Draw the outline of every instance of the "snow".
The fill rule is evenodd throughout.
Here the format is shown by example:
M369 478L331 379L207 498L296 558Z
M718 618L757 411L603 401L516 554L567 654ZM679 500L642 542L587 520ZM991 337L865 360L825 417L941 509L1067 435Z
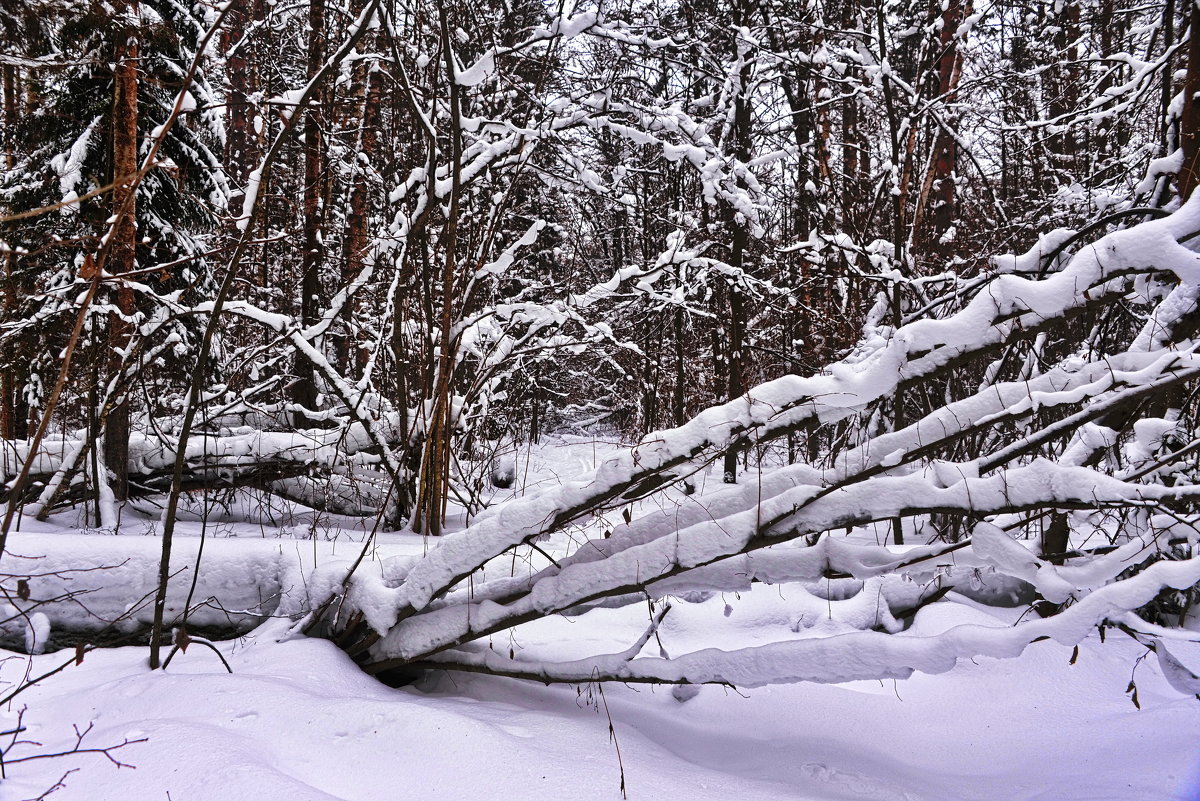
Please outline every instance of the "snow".
M1194 412L1168 393L1200 377L1193 322L1200 292L1200 197L1170 211L1140 208L1115 182L1060 173L1044 218L1118 211L1083 230L1094 232L1138 215L1161 217L1085 243L1076 231L1047 232L1026 255L999 258L979 275L966 251L926 270L917 229L869 244L838 229L828 170L800 168L826 229L780 237L779 187L792 161L814 155L786 144L792 95L767 16L729 31L731 48L651 37L678 26L576 12L574 0L509 45L446 30L444 65L421 53L408 23L364 2L324 67L297 88L276 82L248 104L275 110L280 122L231 219L241 234L218 300L205 301L205 267L183 271L190 288L165 294L129 274L127 284L156 310L136 318L102 303L153 343L168 322L228 313L201 350L219 355L221 385L204 387L203 404L220 408L186 444L172 442L178 398L149 398L128 439L138 498L121 507L77 412L119 400L118 388L146 383L107 377L107 397L39 408L47 442L10 442L2 478L37 488L3 552L0 774L6 798L1200 799L1199 478L1183 458L1194 456ZM622 447L552 435L541 447L485 441L483 423L495 410L517 437L524 365L605 344L604 368L574 374L619 388L654 360L654 338L626 342L624 322L644 307L712 328L722 296L750 299L749 328L782 322L762 299L804 312L792 275L774 272L782 252L801 278L833 277L838 288L827 308L853 319L851 277L881 289L858 346L817 375L785 375ZM373 104L377 86L355 82L354 63L389 66L430 146L372 173L372 148L393 115L336 118L326 137L331 192L316 240L332 256L363 256L361 269L289 312L288 286L268 259L262 276L225 301L267 190L287 194L299 111L332 78L331 101ZM880 160L868 112L901 91L907 117L890 137L919 162L917 121L938 115L886 62L884 6L877 37L840 33L803 55L820 82L815 97L836 104L861 101L861 162L901 194L900 164ZM87 641L143 637L164 545L157 497L177 449L198 483L231 483L218 512L186 495L165 589L170 669L148 671L144 647L93 649ZM427 541L411 533L375 530L400 517L411 478L425 490L439 483L442 409L472 447L456 453L454 480L478 477L483 489L449 500L448 536ZM1132 111L1170 57L1091 54L1126 74L1079 109L1075 125ZM93 170L99 120L75 122L49 157L48 190L78 201ZM463 245L450 296L409 304L410 267L444 251L461 210ZM655 213L659 255L652 237L573 264L569 285L558 285L563 252L594 253L614 210ZM286 377L312 368L321 424L305 432L285 424L299 404L268 396ZM194 336L178 326L158 345L117 344L126 379L168 352L186 359ZM180 113L199 108L219 136L219 117L239 109L197 76L153 139ZM344 189L401 182L343 238ZM1179 154L1151 161L1141 191L1168 201ZM756 238L754 270L719 261L732 227ZM80 288L69 275L30 321L7 333L35 332ZM803 431L808 446L831 446L810 464L782 464L780 439ZM465 394L444 397L417 375L422 362ZM724 452L746 456L734 487L713 466ZM1088 305L1121 304L1084 342ZM67 492L96 503L38 520ZM998 236L1026 229L993 197ZM968 248L979 231L950 225L939 242ZM395 690L373 680L393 668L422 674ZM654 203L655 191L687 188L691 206ZM684 369L669 384L706 386L708 368ZM979 173L990 141L961 141ZM1033 123L1052 136L1068 133L1065 115ZM175 225L152 212L145 242ZM446 82L462 91L462 109L445 105ZM320 513L286 502L276 522L278 496L308 500ZM891 34L898 45L943 21ZM685 69L684 55L712 58L702 71ZM261 234L284 243L274 212ZM361 39L377 25L396 46Z
M1 710L0 730L14 727L19 712L28 744L6 747L6 794L33 799L71 770L54 799L312 799L471 798L618 799L623 774L630 799L852 800L1192 799L1200 783L1200 710L1190 692L1200 679L1200 645L1187 630L1161 631L1122 610L1154 595L1162 583L1183 587L1200 579L1197 561L1160 562L1117 584L1111 580L1155 546L1135 539L1081 566L1048 564L996 525L978 525L969 548L925 544L894 550L853 537L823 537L817 545L767 549L703 569L650 610L643 595L627 605L565 611L446 653L457 662L570 670L574 660L640 676L734 682L738 686L660 687L634 683L559 685L435 670L410 687L395 690L374 681L329 641L304 638L294 620L340 588L348 566L365 554L346 602L376 619L394 613L396 588L432 544L410 534L380 534L364 548L362 525L289 507L277 528L255 521L248 503L210 521L197 597L216 601L195 611L192 623L214 622L213 607L275 615L240 638L215 644L232 669L195 642L161 673L147 670L145 648L90 650L77 666L75 650L0 660L0 688L68 663L67 669L28 688ZM71 586L99 617L121 612L119 599L143 595L152 584L158 546L153 523L126 509L123 536L73 532L79 521L66 512L12 534L11 553L8 569L28 571L33 601ZM505 457L521 481L496 493L484 520L525 519L529 496L577 484L571 474L604 465L617 446L589 438L555 438ZM728 504L730 518L754 512L758 487L724 485L700 472L695 495L676 494L681 527L703 526L710 509ZM443 599L448 614L471 609L468 627L503 609L487 593L552 566L530 550L518 560L504 555L481 571L474 608ZM1047 597L1074 592L1082 596L1057 616L1031 620L1026 603L1002 603L1005 574L1022 576ZM668 541L641 515L595 543L629 560ZM195 563L200 523L184 521L176 534L172 606L179 609ZM53 644L54 627L84 619L68 602L31 608L30 625L13 633ZM986 504L987 480L942 462L930 467L947 498L969 493ZM612 567L589 547L562 561L561 577L601 583ZM95 753L14 763L23 756L67 750L90 723L84 747L101 748L144 739L111 752L124 769ZM954 588L942 601L919 609L907 624L892 612L922 599L930 575ZM1154 650L1111 627L1102 642L1094 622L1113 616L1154 635ZM765 486L818 478L820 471L800 467L763 474ZM877 502L895 503L926 479L919 473L885 478L897 488ZM1010 495L1054 482L1036 463L1027 482L1011 471ZM552 554L564 552L577 534L555 534L538 546ZM43 576L89 563L115 565L108 570ZM823 578L825 568L850 573L847 579ZM1132 675L1141 709L1125 693ZM817 485L803 481L794 488L802 497ZM898 576L897 563L925 564ZM621 758L607 736L610 715ZM799 683L755 687L770 678ZM251 613L242 629L263 621Z
M258 167L251 171L248 177L240 216L236 220L236 224L239 230L244 233L252 220L262 179L262 168Z
M83 164L92 145L91 140L96 128L102 121L102 117L96 117L87 126L81 134L69 148L68 152L54 156L51 160L51 166L59 176L59 184L64 200L69 200L77 196L77 187L83 179L82 170Z
M835 422L863 409L868 402L892 392L900 382L929 375L960 358L1002 342L1017 329L1059 317L1095 297L1128 291L1124 272L1171 268L1183 282L1196 281L1198 257L1176 241L1194 227L1200 208L1198 199L1169 217L1112 234L1076 255L1064 268L1040 280L1003 272L951 318L917 320L884 337L869 338L859 351L816 377L787 376L761 385L735 401L707 409L678 429L656 433L631 450L613 456L587 478L512 504L441 541L435 551L418 563L396 594L397 616L426 607L432 599L506 550L572 521L581 512L611 507L636 494L637 477L648 480L752 434L766 437L799 427L803 421ZM924 476L877 478L857 486L838 487L860 463L847 458L825 480L836 489L814 504L811 487L772 490L752 513L743 506L715 525L695 524L681 547L669 542L648 544L648 536L600 570L572 571L571 566L537 587L527 611L565 608L591 592L607 592L628 582L629 576L666 576L674 570L732 556L758 536L760 520L788 514L789 503L802 510L787 521L792 536L899 514L936 501L954 509L1000 509L1012 504L1087 503L1102 497L1111 504L1195 493L1195 488L1156 489L1117 482L1095 471L1078 469L1104 440L1103 432L1077 415L1059 424L1063 432L1080 428L1086 440L1075 443L1061 467L1039 462L981 479L982 465L962 465L963 481L950 486L932 487ZM1029 382L990 388L893 435L883 436L849 456L862 460L861 478L872 465L897 466L913 452L987 415L1012 419L1035 407L1099 398L1086 415L1133 394L1150 392L1166 371L1191 362L1192 352L1126 353L1088 367L1071 362ZM433 645L487 629L487 619L500 620L496 609L479 607L488 614L466 621L466 607L404 622L389 638ZM1019 441L991 456L986 470L1001 467L1039 442ZM410 654L417 652L392 641L380 652ZM620 273L595 291L610 292L627 276ZM1116 390L1119 381L1130 383L1131 389Z
M456 71L454 77L455 84L465 87L473 87L485 81L488 77L496 72L494 51L488 51L468 68Z
M1123 693L1135 660L1144 650L1127 637L1086 640L1072 666L1070 648L1040 642L1016 660L969 660L943 676L829 686L797 685L736 692L707 686L682 703L667 689L606 685L602 702L594 686L577 689L484 677L435 675L412 688L390 689L365 676L329 642L302 639L279 643L267 629L220 647L232 667L231 676L208 650L193 645L162 674L146 670L144 650L129 648L88 653L83 662L21 695L27 737L44 745L12 747L7 758L68 747L74 740L72 725L96 724L85 741L93 747L146 738L113 754L132 768L117 768L96 754L10 765L5 790L14 798L34 797L75 767L54 799L100 801L139 798L216 801L429 798L618 799L621 772L607 729L606 707L614 723L630 799L651 800L929 801L1116 798L1192 799L1200 776L1200 722L1195 700L1171 688L1152 659L1136 668L1140 712ZM965 607L957 620L917 620L927 632L985 615ZM593 636L620 636L619 621L587 621ZM11 682L27 665L15 658L0 666L0 678ZM33 658L36 671L62 662L60 654ZM578 619L558 624L554 633L586 625ZM1186 645L1177 656L1195 661L1196 647Z

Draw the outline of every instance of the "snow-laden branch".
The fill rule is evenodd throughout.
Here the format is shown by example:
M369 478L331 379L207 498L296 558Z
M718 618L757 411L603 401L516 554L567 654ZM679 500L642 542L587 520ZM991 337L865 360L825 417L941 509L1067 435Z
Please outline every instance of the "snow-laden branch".
M191 469L232 476L273 463L289 463L316 468L330 468L374 446L375 441L362 424L356 422L337 429L310 429L282 432L264 431L249 427L227 430L222 433L193 433L187 440L184 459ZM160 476L169 473L176 459L177 442L147 433L134 432L129 440L130 474L133 479ZM73 455L86 445L86 437L82 436L49 441L34 455L31 475L35 478L52 476L63 464L73 461ZM395 442L400 435L397 415L392 413L373 423L376 432L383 432L388 442ZM13 454L6 454L5 465L22 464L28 457L28 448L16 442ZM0 479L10 480L12 473L0 473Z
M960 437L1002 424L1027 419L1034 411L1095 399L1080 414L1096 416L1113 407L1156 392L1179 376L1197 378L1200 361L1193 353L1125 354L1107 363L1069 364L1026 382L1010 382L991 386L971 397L946 406L898 432L880 435L841 456L833 467L822 471L800 463L763 474L756 482L677 501L668 526L656 515L646 515L613 527L605 538L589 540L556 564L527 577L472 583L470 601L509 603L542 580L570 566L604 561L621 551L666 537L679 536L698 524L715 522L724 528L730 515L761 509L764 501L801 485L814 488L809 504L851 485L894 471L903 464L924 460ZM774 582L814 579L832 573L866 579L947 552L947 546L930 546L928 557L912 550L897 554L884 548L848 544L827 536L803 552L771 550L727 560L722 566L708 566L669 580L655 582L647 591L662 595L690 588L732 590L746 587L752 579ZM961 463L934 461L925 463L921 476L933 488L950 486L980 473L978 461ZM447 594L446 605L464 600L465 592ZM1061 435L1059 423L1038 430ZM1016 441L1021 444L1042 439L1033 433ZM958 554L955 559L961 564L970 554ZM1078 423L1078 414L1065 417ZM981 458L997 461L995 455Z
M1063 270L1042 279L1003 274L958 313L944 320L918 320L900 328L888 339L866 343L861 350L816 377L787 376L758 386L741 399L707 409L680 428L648 435L638 446L603 463L589 479L567 483L553 491L509 504L495 516L481 519L466 530L446 537L428 557L416 566L397 596L398 617L413 613L506 549L559 528L582 516L620 504L673 479L672 472L695 460L710 460L729 448L782 436L814 421L828 424L856 413L905 384L916 383L1007 341L1014 335L1043 328L1092 303L1126 295L1128 276L1170 271L1187 286L1200 282L1200 257L1177 241L1200 228L1200 198L1169 217L1109 235L1078 253Z
M747 687L794 682L834 683L865 679L906 678L916 672L937 674L952 669L959 659L978 657L1011 658L1020 655L1029 644L1046 638L1067 646L1079 643L1099 625L1151 600L1164 588L1184 589L1200 582L1200 557L1185 561L1156 563L1134 577L1099 589L1053 617L1025 621L1013 626L959 625L937 635L918 636L862 631L784 641L727 651L711 648L667 658L645 656L629 660L626 653L565 662L541 662L512 659L488 649L452 651L417 664L422 666L477 671L547 682L584 683L601 679L634 683L687 684L716 683ZM382 662L375 670L382 672L390 665Z
M991 515L1047 508L1097 508L1200 499L1200 485L1167 486L1130 484L1086 468L1062 467L1044 459L985 478L969 478L944 488L922 475L885 476L843 487L809 503L821 488L802 485L765 500L756 508L699 524L621 551L601 561L569 565L536 581L527 593L506 605L490 601L456 603L391 622L385 609L364 610L376 630L388 632L372 652L379 658L415 659L495 632L608 596L641 591L659 581L733 557L812 534L904 516L952 513ZM661 524L670 527L674 521L668 516Z

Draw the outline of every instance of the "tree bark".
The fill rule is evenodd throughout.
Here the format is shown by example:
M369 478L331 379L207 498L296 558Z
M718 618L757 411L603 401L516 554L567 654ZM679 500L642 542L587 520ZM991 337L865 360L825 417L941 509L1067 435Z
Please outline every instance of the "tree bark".
M0 373L0 437L7 439L23 439L27 432L28 407L23 395L26 372L23 366L27 361L18 353L10 353L7 367ZM4 149L5 168L11 173L15 165L15 132L18 120L20 91L18 69L12 65L4 65L3 72ZM17 284L15 251L8 249L5 254L3 272L4 283L2 304L7 319L13 319L20 300L21 292Z
M309 107L305 119L303 151L304 155L304 186L303 203L304 225L304 249L301 266L300 307L301 324L307 329L318 321L320 306L322 251L322 177L324 170L322 103L318 100ZM310 425L305 410L316 410L318 403L317 381L314 369L306 363L297 362L296 367L297 376L292 393L293 401L299 408L293 414L294 424L299 427ZM308 74L310 78L320 72L325 59L325 11L324 0L310 0L308 25Z
M361 109L361 132L358 138L358 159L354 165L343 257L343 285L347 285L363 268L367 256L369 224L371 208L370 199L371 179L368 167L360 160L365 157L370 163L377 163L379 146L383 92L383 74L375 62L367 62L365 79L356 83L354 94ZM340 369L358 379L365 365L355 345L351 324L354 310L348 308L345 312L347 331L337 339L337 353ZM369 37L366 41L373 41L374 37Z
M1080 4L1072 2L1067 2L1053 10L1052 27L1054 31L1053 44L1060 62L1050 67L1047 73L1048 115L1050 119L1061 121L1079 106L1080 79L1078 66L1079 50L1076 43L1080 36ZM1047 141L1051 170L1043 188L1048 193L1053 193L1063 179L1070 180L1075 178L1079 148L1072 130L1063 130L1049 136Z
M746 310L741 290L736 281L729 282L729 318L727 322L728 345L727 358L727 399L733 400L744 395L743 363L746 332ZM742 165L749 161L751 153L751 131L752 111L748 96L751 68L747 62L738 76L739 86L734 102L734 116L731 134L733 141L733 155ZM739 273L746 269L749 238L748 221L743 219L730 208L727 212L732 235L730 265ZM738 450L732 448L724 454L723 479L725 483L736 483ZM745 8L740 3L735 10L735 25L747 24L750 17L748 2Z
M913 226L914 252L920 255L944 256L951 250L949 242L944 241L954 224L956 195L955 170L957 159L957 113L954 108L963 60L958 45L958 29L963 17L971 12L971 1L950 0L942 14L936 63L938 106L944 110L936 124L933 147L925 179L914 213Z
M1187 53L1188 62L1184 90L1184 109L1179 123L1180 143L1183 153L1183 165L1178 176L1178 188L1180 197L1186 201L1200 180L1200 100L1197 96L1200 91L1200 5L1193 1L1190 16L1189 35Z
M109 263L109 272L116 276L136 271L136 188L131 182L138 170L138 115L139 7L136 1L118 6L122 27L117 35L112 116L112 160L113 180L118 182L111 199L114 214L118 215L112 233L112 253ZM130 417L128 398L120 397L111 404L104 421L104 460L115 501L124 501L128 495L128 448ZM118 353L128 346L133 328L125 318L132 316L134 309L132 290L123 284L117 284L115 303L118 313L110 317L108 336L110 378L116 378L124 361Z
M453 373L456 361L457 340L452 334L456 298L459 222L462 187L462 153L463 149L460 88L455 79L456 74L449 21L445 9L440 9L440 18L443 52L450 108L451 128L449 133L451 185L446 221L443 231L444 240L440 284L441 305L437 352L429 405L430 410L423 449L417 501L413 521L413 530L439 537L444 526L451 465L450 449L453 432Z

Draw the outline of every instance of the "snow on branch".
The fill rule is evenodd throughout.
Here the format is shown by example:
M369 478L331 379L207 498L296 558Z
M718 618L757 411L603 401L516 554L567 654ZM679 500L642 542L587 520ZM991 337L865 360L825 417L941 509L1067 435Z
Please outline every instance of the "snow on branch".
M682 427L648 435L638 446L603 463L589 479L566 483L555 490L508 504L494 515L484 517L464 531L446 537L414 570L397 594L398 618L411 614L504 551L602 509L621 505L675 479L673 473L692 462L711 460L728 449L781 437L813 422L830 423L858 413L900 387L933 377L1022 333L1039 330L1090 304L1126 295L1130 276L1170 271L1187 286L1200 282L1200 257L1177 241L1200 228L1200 200L1194 200L1173 215L1112 234L1079 252L1064 269L1041 279L1003 274L959 312L945 320L919 320L899 328L889 337L812 377L787 376L762 384L737 400L705 410ZM1039 403L1039 395L1009 401ZM865 449L886 457L873 445Z
M532 662L511 658L487 649L451 651L416 664L426 667L475 671L547 682L582 683L601 679L634 683L685 684L718 683L750 688L775 683L804 682L833 683L867 679L906 678L916 672L940 674L953 668L958 659L977 657L1011 658L1020 655L1029 644L1048 638L1065 645L1075 645L1100 625L1129 608L1135 608L1153 599L1164 587L1185 588L1200 582L1200 558L1179 562L1158 562L1134 577L1097 590L1053 617L1025 621L1014 626L958 625L938 635L913 636L859 630L825 637L811 637L728 651L711 648L667 658L645 656L629 660L624 654L566 662ZM385 661L374 668L379 673L391 666Z

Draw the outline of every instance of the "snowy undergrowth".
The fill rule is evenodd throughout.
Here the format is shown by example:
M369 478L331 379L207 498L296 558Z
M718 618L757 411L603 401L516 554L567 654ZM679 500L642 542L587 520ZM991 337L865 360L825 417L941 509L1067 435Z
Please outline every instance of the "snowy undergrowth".
M221 603L198 607L192 621L237 607L276 616L247 636L217 645L233 672L210 650L195 645L175 657L166 673L150 673L140 648L101 649L23 692L5 710L0 729L26 727L12 746L6 738L4 798L36 798L67 774L54 798L288 799L496 798L619 799L622 770L631 799L898 799L1193 799L1200 790L1200 713L1195 700L1167 682L1154 655L1122 633L1084 639L1078 650L1052 642L1033 643L1018 658L962 660L946 674L901 680L786 685L754 689L639 687L616 684L548 687L512 679L434 672L413 687L393 690L374 681L327 641L296 638L290 619L360 553L364 527L291 509L274 529L235 505L210 527L196 600L221 597ZM726 651L882 628L905 638L933 637L959 627L1006 628L1029 610L1018 586L962 563L955 592L901 621L891 611L928 586L930 570L902 577L795 581L734 592L696 591L665 599L671 606L641 655L677 655L715 647ZM127 521L124 537L71 533L68 515L13 536L12 547L48 573L91 560L117 566L63 579L63 588L84 589L90 611L111 615L151 586L156 545L153 528ZM540 619L474 645L498 656L557 663L630 648L664 607L643 602ZM612 445L567 438L516 453L517 489L496 492L494 506L593 469ZM431 544L411 535L383 534L368 552L365 567L395 580ZM11 653L0 665L6 688L75 659L73 650L31 657ZM484 571L490 581L543 569L547 557L527 549L495 559ZM554 535L540 546L550 557L620 521L617 512ZM95 753L13 763L25 756L69 751L89 724L84 749L132 743L110 753L124 768ZM1173 640L1170 653L1200 673L1200 644ZM179 540L181 576L189 573L198 543L195 536ZM699 498L725 490L709 473L696 476ZM873 546L875 534L861 529L853 539ZM685 503L682 493L646 503ZM79 604L60 621L79 623ZM1140 711L1125 692L1134 680ZM611 716L621 756L607 735Z

